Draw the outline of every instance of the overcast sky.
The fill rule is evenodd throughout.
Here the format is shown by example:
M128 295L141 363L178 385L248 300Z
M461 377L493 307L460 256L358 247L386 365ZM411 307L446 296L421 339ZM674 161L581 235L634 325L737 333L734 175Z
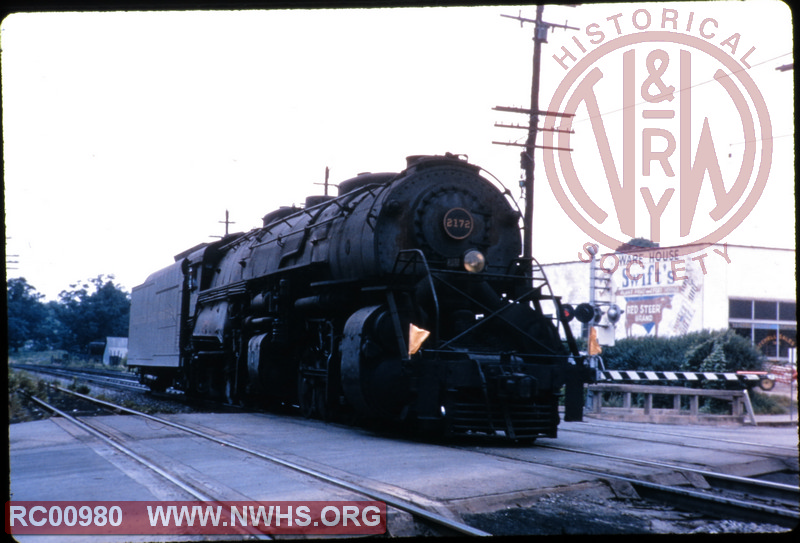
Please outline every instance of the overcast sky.
M504 14L535 18L535 6L503 7L206 12L88 13L17 13L2 20L3 132L7 254L14 255L7 277L23 277L50 301L73 283L109 273L127 290L143 282L150 273L172 263L174 255L224 232L224 212L229 209L233 232L259 227L263 215L281 205L301 204L307 195L321 193L326 166L334 184L364 171L400 171L407 155L461 153L494 174L519 197L519 148L493 145L492 141L524 141L525 131L494 127L495 122L526 123L526 117L492 111L493 106L529 107L533 26L500 17ZM740 37L736 59L753 47L748 70L768 105L775 145L769 181L756 207L726 242L789 248L795 248L793 99L792 74L775 68L793 62L791 12L781 2L752 0L734 5L725 2L672 4L684 29L693 14L691 34L699 37L699 21L712 16L717 23L714 45L736 32ZM586 26L596 22L609 39L617 36L612 16L620 12L621 33L635 33L630 14L640 7L660 16L663 4L546 7L544 20L579 27L579 31L553 30L543 48L540 108L546 108L566 72L553 57L563 45L578 53L573 36L589 47ZM553 197L537 151L534 254L542 263L574 260L588 237L568 219ZM710 119L715 147L724 175L738 163L745 148L741 127L724 128L731 106L698 90L692 111ZM583 109L574 121L573 156L576 164L592 167L592 129ZM620 89L597 88L610 128ZM667 51L677 67L679 52ZM703 118L693 135L696 147Z

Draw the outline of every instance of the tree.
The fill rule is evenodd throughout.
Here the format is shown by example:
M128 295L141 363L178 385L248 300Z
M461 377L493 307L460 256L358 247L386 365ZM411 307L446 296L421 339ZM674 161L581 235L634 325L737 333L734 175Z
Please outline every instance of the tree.
M644 248L655 248L659 247L659 244L648 239L644 238L632 238L632 239L616 248L616 252L634 252L639 251Z
M716 372L732 372L740 370L761 370L765 359L761 352L746 339L729 329L724 331L714 332L707 339L699 342L686 352L681 368L693 371Z
M70 285L71 290L59 293L60 303L56 306L58 318L64 329L61 348L73 352L86 352L90 341L103 340L107 337L125 337L128 333L130 306L129 295L119 286L113 283L114 276L99 276L84 283Z
M45 325L48 315L48 309L42 301L43 295L37 292L35 288L26 282L26 278L17 278L8 280L7 287L8 337L8 345L16 351L30 341L39 342L43 341L48 334Z

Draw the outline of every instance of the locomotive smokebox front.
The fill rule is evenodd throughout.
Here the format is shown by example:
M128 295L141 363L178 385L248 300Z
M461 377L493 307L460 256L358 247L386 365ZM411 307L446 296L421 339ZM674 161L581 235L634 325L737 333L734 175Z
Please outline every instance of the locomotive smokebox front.
M492 184L479 175L480 168L451 156L438 157L410 157L408 168L394 179L389 187L373 191L374 202L368 206L359 206L343 226L339 251L332 251L331 264L335 274L347 279L357 273L369 276L379 276L397 272L398 256L402 251L421 250L431 267L475 271L482 271L486 266L505 273L520 253L518 214Z

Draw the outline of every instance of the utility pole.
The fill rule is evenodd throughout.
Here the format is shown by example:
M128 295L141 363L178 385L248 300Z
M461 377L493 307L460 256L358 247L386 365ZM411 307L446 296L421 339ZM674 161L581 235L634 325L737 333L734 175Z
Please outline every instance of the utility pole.
M327 196L329 195L329 174L330 172L329 167L326 166L325 171L324 183L313 183L316 185L320 185L324 186L324 195Z
M235 224L235 222L229 220L229 212L227 209L225 212L225 220L223 221L218 221L218 223L223 224L225 224L225 235L223 236L209 236L211 237L218 238L227 237L229 234L229 225L231 224Z
M535 24L531 95L531 110L529 120L529 127L526 148L522 153L521 165L525 171L525 186L526 198L525 207L526 227L524 233L524 247L523 254L526 259L532 258L532 224L534 204L534 150L536 142L539 114L539 95L541 46L542 42L546 42L548 27L542 23L544 5L538 5ZM524 25L524 21L520 20L520 26Z
M225 228L225 236L227 237L229 234L229 225L231 224L235 224L235 222L230 221L229 218L229 212L227 209L225 212L225 222L224 220ZM218 222L223 223L223 220Z
M9 258L19 258L19 255L12 255L6 254L6 270L17 270L18 268L14 266L10 266L10 264L19 264L19 261L15 260L9 260ZM8 246L8 241L12 238L7 236L6 237L6 250Z
M542 19L544 5L538 5L536 19L529 19L519 16L501 15L503 17L519 20L521 28L524 23L533 23L535 27L534 35L533 70L531 90L531 105L529 109L498 106L492 109L498 111L520 113L526 113L530 116L528 126L496 124L494 126L512 128L527 128L528 134L525 144L513 142L493 142L494 144L518 146L526 148L521 154L521 168L525 173L524 180L519 183L524 188L525 200L523 254L524 259L528 261L532 258L532 225L534 205L534 148L544 148L536 145L539 118L539 114L564 117L573 115L563 113L544 111L539 110L539 92L541 44L547 42L547 33L550 27L554 27L566 29L579 30L575 27L545 22ZM548 147L548 149L561 150L560 148ZM552 129L556 132L566 132L562 130Z

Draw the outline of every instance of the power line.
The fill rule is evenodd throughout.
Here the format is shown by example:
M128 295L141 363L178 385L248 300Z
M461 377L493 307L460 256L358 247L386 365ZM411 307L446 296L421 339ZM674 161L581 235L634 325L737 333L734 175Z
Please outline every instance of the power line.
M9 264L19 264L19 260L9 260L9 258L19 258L19 255L13 254L12 255L6 254L6 270L18 270L18 268L14 266L9 266ZM13 238L6 236L6 246L8 245L8 241Z
M599 118L618 113L630 108L636 108L645 104L646 104L646 101L641 101L629 106L625 106L617 109L604 112L594 116L590 115L584 118L578 118L573 120L573 124L590 121L594 118ZM688 87L680 89L677 89L677 94L716 81L716 79L712 78L707 80L696 83ZM793 53L785 53L750 66L753 68L760 66L791 54ZM746 68L741 68L738 70L734 71L729 75L733 75L746 70ZM775 69L778 70L786 66L792 66L790 65L785 65Z

